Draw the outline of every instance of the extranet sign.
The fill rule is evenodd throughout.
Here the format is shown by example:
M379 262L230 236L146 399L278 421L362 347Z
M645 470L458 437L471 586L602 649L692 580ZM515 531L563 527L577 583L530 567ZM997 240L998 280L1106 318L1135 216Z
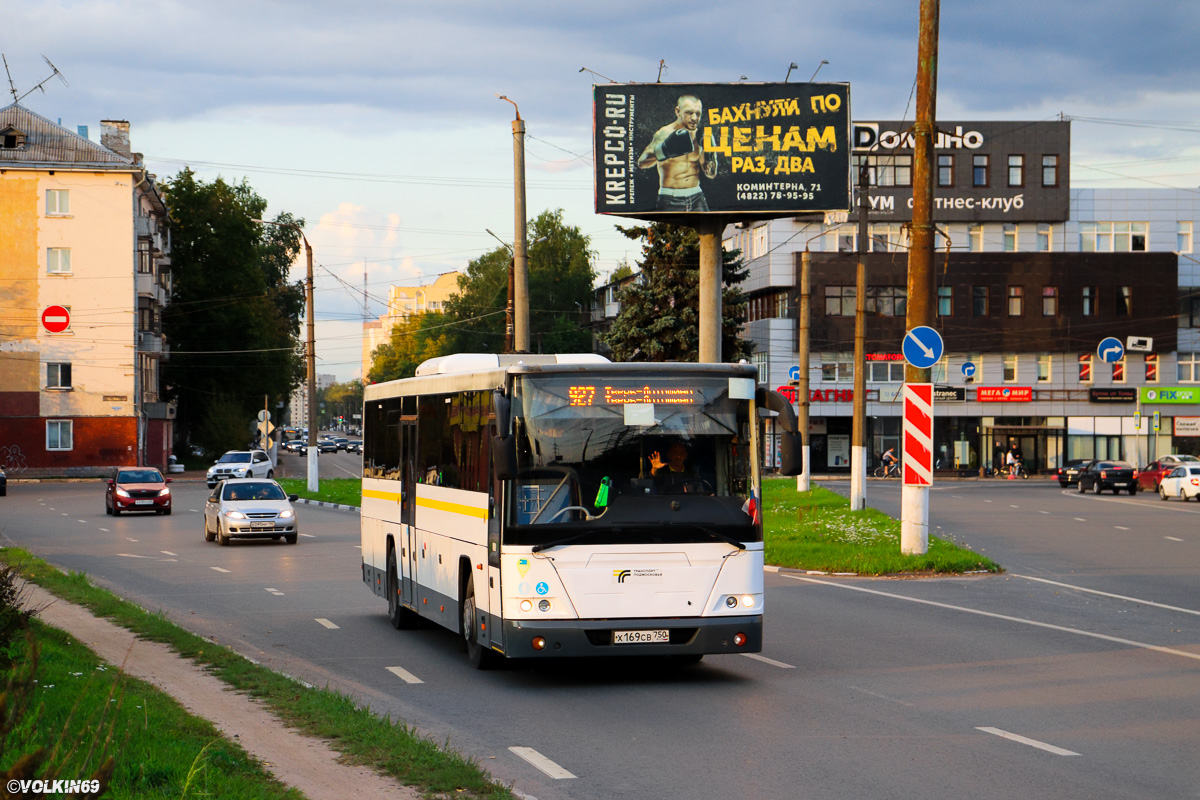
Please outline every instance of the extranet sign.
M594 134L596 213L665 219L677 214L787 214L847 210L850 206L850 107L848 83L741 83L733 84L607 84L594 86Z

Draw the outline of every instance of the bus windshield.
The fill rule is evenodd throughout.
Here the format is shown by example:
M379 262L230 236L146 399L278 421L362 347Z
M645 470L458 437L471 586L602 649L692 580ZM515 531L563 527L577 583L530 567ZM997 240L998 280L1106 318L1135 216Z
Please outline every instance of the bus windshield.
M589 374L516 376L513 395L513 430L516 437L518 474L509 497L505 540L512 543L543 545L577 533L595 532L588 542L758 540L762 533L746 509L752 485L749 394L744 383L753 384L752 379L696 374L622 376Z

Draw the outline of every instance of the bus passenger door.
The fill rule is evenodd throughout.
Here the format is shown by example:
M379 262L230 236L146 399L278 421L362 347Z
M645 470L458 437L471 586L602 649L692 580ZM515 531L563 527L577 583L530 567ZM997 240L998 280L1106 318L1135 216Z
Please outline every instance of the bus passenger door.
M417 608L415 582L417 578L415 544L416 470L415 466L417 422L416 397L404 397L401 402L400 443L402 480L401 517L402 556L400 568L402 575L402 603Z
M493 645L503 649L502 600L501 585L500 556L501 532L503 524L503 496L504 482L496 479L492 473L487 538L487 590L488 631Z

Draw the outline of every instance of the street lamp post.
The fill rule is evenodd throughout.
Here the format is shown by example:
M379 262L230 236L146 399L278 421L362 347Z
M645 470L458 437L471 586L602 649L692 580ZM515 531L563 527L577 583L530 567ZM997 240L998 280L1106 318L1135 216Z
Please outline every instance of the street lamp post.
M317 412L315 358L315 316L313 290L313 263L312 248L300 227L292 223L285 223L256 219L258 223L293 229L300 235L305 247L307 268L305 289L307 310L307 341L306 345L308 438L307 439L307 487L310 492L317 492L319 488L319 451L317 447Z

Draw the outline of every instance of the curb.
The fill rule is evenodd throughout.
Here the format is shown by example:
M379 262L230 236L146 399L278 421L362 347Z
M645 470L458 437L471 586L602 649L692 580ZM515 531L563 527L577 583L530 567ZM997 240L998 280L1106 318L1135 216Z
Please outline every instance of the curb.
M299 498L296 503L336 509L361 513L360 507L346 505L322 501L318 501L305 498Z

